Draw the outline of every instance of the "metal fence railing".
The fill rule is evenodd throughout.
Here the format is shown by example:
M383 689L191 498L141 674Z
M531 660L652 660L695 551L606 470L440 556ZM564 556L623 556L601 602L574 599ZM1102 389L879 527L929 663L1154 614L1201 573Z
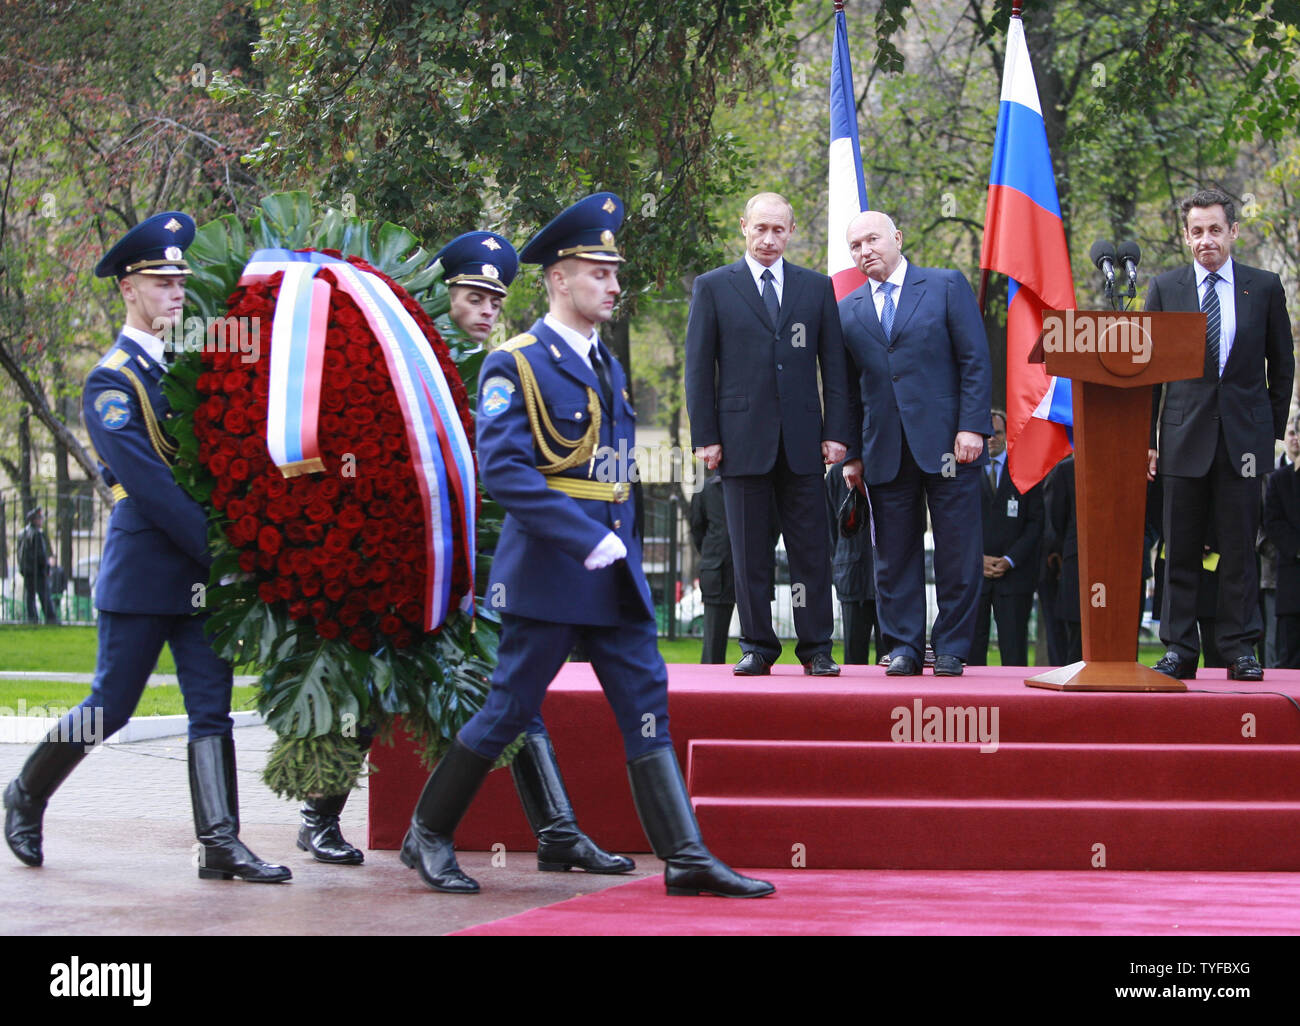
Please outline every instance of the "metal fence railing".
M46 569L53 609L60 622L87 624L95 622L93 590L97 576L109 511L89 482L77 482L72 490L59 493L54 486L37 485L25 492L17 488L0 490L0 623L29 622L29 585L18 564L19 541L31 510L41 506L44 519L43 529L55 566ZM44 611L39 601L34 602L37 618L43 619Z

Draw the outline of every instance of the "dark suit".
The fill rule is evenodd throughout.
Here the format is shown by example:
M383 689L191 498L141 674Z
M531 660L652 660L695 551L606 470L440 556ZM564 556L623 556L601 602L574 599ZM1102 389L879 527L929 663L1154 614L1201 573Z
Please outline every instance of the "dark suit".
M833 550L832 575L834 586L841 608L845 664L871 664L871 638L877 627L872 545L870 524L865 524L856 533L846 536L842 532L839 511L849 493L842 471L843 460L829 468L826 477L826 492ZM877 635L877 655L881 652L881 641Z
M839 303L850 372L859 382L849 395L853 434L847 458L862 457L875 531L877 611L882 635L895 639L894 655L908 654L919 663L925 651L926 614L924 584L923 503L928 505L934 530L936 587L939 611L930 639L936 654L968 658L973 640L982 579L979 478L988 458L986 448L973 463L955 464L954 441L958 430L991 435L991 365L982 320L970 286L960 272L907 265L891 338L886 338L875 309L870 280Z
M829 538L822 487L824 440L852 444L847 419L843 345L831 281L825 276L786 262L778 324L772 323L747 263L743 260L699 276L694 285L686 342L686 394L694 447L721 444L723 477L744 652L755 652L772 662L782 650L772 626L768 596L773 562L770 515L774 495L787 548L793 588L803 584L794 604L798 656L804 664L820 653L830 654L832 625Z
M691 501L689 515L692 538L699 553L699 582L704 611L701 663L716 664L725 662L730 619L735 606L734 577L730 540L726 525L725 505L721 477L710 476Z
M1004 462L995 493L987 471L981 473L981 507L983 531L983 555L994 557L1007 557L1014 565L1001 578L983 578L975 641L970 662L975 665L986 664L991 618L996 617L1001 663L1005 666L1028 666L1028 623L1037 581L1039 552L1044 520L1044 507L1041 487L1037 485L1022 495L1013 483Z
M1211 372L1194 379L1172 382L1154 389L1150 448L1159 448L1158 470L1165 477L1163 529L1166 547L1166 577L1160 635L1166 646L1190 662L1199 655L1196 602L1204 539L1212 532L1221 554L1215 635L1221 655L1229 663L1251 654L1259 633L1256 537L1259 521L1259 478L1273 463L1274 440L1283 437L1294 375L1293 343L1282 286L1277 274L1232 262L1235 335L1221 376ZM1147 310L1196 311L1202 308L1193 264L1157 276L1149 286Z
M488 494L507 510L493 562L487 597L503 618L498 663L484 707L459 731L460 743L492 760L523 731L541 730L539 712L548 686L580 640L613 710L630 759L668 745L667 674L658 650L653 602L642 567L641 542L635 530L635 497L627 486L636 468L597 456L547 476L539 471L549 461L531 427L525 401L531 394L566 438L581 438L591 421L590 403L601 391L595 372L543 320L487 356L481 371L477 427L481 479ZM602 417L595 452L629 453L634 441L635 418L621 364L601 345L601 356L611 373L613 409L601 398ZM627 556L602 569L587 570L583 561L611 531L625 544ZM624 501L573 494L562 489L621 484ZM565 457L576 450L551 440L556 455ZM525 384L517 356L532 376Z
M1300 475L1289 464L1270 474L1266 480L1263 519L1263 531L1276 550L1276 584L1277 666L1290 669L1300 669Z

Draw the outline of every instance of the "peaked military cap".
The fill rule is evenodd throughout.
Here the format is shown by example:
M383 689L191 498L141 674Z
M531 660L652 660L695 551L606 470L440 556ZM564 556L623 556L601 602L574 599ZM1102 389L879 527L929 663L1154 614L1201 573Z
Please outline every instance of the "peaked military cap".
M194 220L182 212L170 211L157 214L136 225L109 250L95 267L96 277L122 277L134 273L157 275L187 275L192 272L182 256L193 240L196 232Z
M624 221L624 206L618 196L608 192L601 192L585 198L567 208L534 236L520 253L521 262L540 264L545 268L564 258L571 257L592 261L616 263L623 260L616 246L615 235Z
M448 286L459 285L477 288L504 296L518 271L519 257L511 243L503 237L488 231L473 231L459 236L449 242L433 258L441 261L444 271L444 281Z

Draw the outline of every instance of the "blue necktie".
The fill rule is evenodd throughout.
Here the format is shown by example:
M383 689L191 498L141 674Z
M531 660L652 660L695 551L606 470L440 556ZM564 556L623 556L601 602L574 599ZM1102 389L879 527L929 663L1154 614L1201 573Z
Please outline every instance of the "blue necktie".
M1221 327L1221 312L1216 285L1221 278L1216 272L1209 272L1205 278L1206 291L1200 308L1207 317L1205 362L1205 375L1217 379L1219 374L1220 339Z
M773 325L779 327L779 304L774 285L774 276L769 267L763 271L761 277L764 283L762 293L762 298Z
M886 339L891 339L895 313L895 307L891 296L895 286L892 282L884 282L878 287L883 294L883 304L881 314L881 323Z

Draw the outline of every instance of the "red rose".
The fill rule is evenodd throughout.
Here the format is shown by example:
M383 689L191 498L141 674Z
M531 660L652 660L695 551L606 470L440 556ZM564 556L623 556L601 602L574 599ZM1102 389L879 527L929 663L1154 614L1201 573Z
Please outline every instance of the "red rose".
M317 622L316 629L318 635L328 640L337 638L341 632L341 628L338 623L331 621Z
M230 477L235 481L243 481L247 479L249 474L249 468L248 461L242 457L231 460L228 472Z
M258 587L258 594L260 599L264 602L269 604L278 600L278 594L273 582L262 582Z
M263 526L258 532L257 536L258 548L264 553L273 555L279 552L282 542L282 537L279 531L270 526Z
M358 627L349 634L348 639L353 646L364 651L369 651L372 646L373 640L369 631L362 627Z
M346 592L346 586L342 580L338 579L326 580L323 591L326 597L332 601L339 601Z
M380 620L379 629L385 635L392 636L402 629L402 621L395 615L390 614L385 616Z

